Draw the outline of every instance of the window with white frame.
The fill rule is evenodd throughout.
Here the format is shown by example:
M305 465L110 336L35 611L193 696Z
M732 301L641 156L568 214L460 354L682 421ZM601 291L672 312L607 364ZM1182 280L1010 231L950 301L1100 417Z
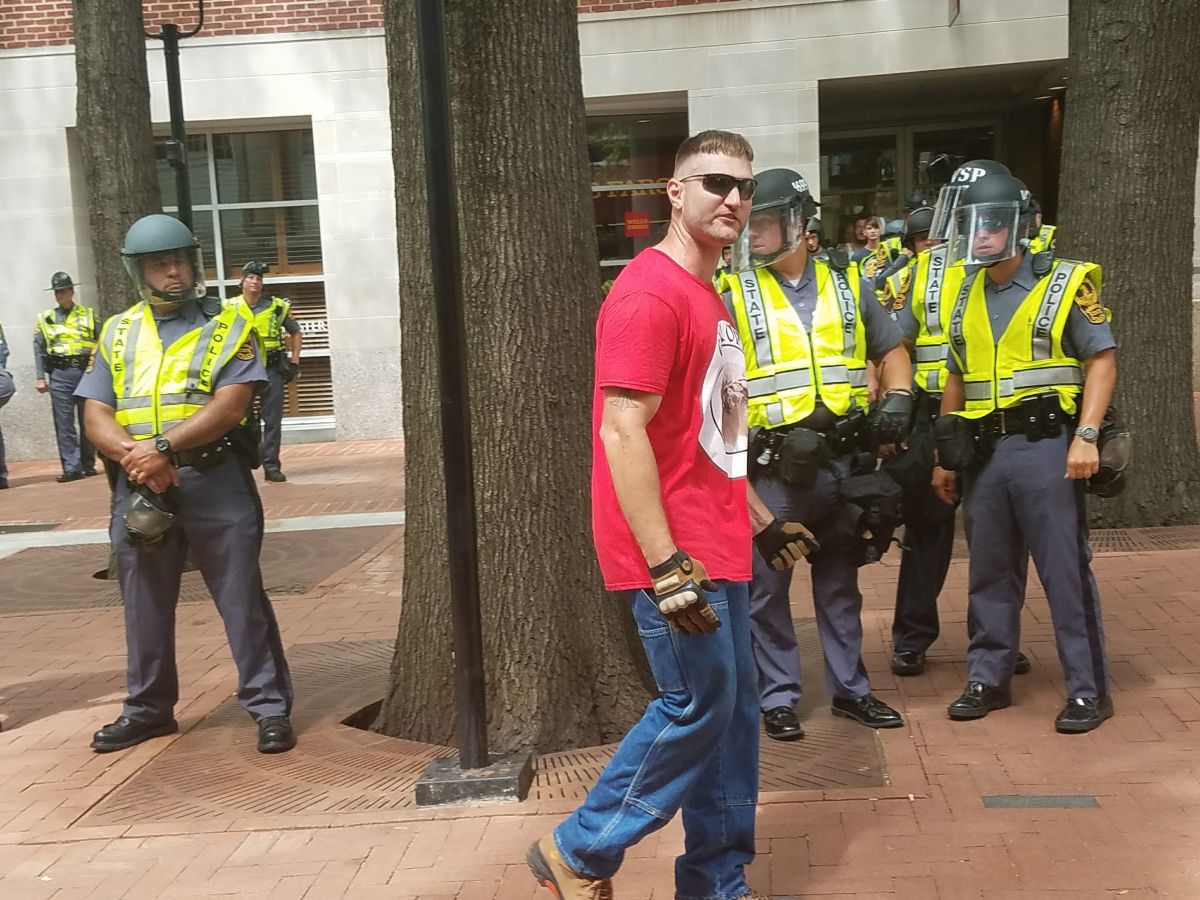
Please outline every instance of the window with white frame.
M188 135L188 162L195 234L202 244L209 290L224 298L240 294L241 268L250 259L269 263L264 291L291 299L293 316L303 330L302 377L288 384L285 396L285 417L333 416L333 403L315 165L311 128L262 131L223 130ZM167 164L165 136L157 141L157 163L164 210L171 213L178 211L174 170Z

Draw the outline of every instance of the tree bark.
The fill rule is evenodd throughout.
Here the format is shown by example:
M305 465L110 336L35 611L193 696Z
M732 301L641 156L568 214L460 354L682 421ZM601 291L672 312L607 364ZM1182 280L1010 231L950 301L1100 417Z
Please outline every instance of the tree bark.
M145 42L141 0L73 0L77 94L77 127L87 192L90 232L95 268L95 295L101 320L131 305L132 289L119 254L126 230L137 218L161 210L151 123Z
M1117 406L1133 430L1135 454L1129 483L1121 497L1094 503L1094 520L1112 526L1147 526L1200 522L1200 475L1192 391L1192 277L1197 149L1200 121L1200 10L1194 0L1071 0L1069 23L1070 58L1063 155L1059 251L1063 257L1099 262L1104 268L1102 299L1113 311L1120 371Z
M634 722L647 701L647 671L625 603L602 593L590 535L591 378L595 313L601 300L587 161L575 0L457 0L446 8L466 311L489 740L493 754L522 749L555 750L613 741ZM403 603L389 691L374 727L383 733L437 743L454 742L454 697L436 346L427 227L414 0L388 0L384 3L397 208L407 485Z

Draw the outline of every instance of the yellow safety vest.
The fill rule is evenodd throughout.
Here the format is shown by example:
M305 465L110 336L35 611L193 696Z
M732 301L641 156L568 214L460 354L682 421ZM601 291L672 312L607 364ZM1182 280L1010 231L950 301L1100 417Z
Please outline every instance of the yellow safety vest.
M1062 409L1069 415L1075 412L1084 381L1082 362L1065 354L1062 341L1074 298L1086 279L1098 297L1102 275L1100 266L1089 263L1058 260L1021 303L998 342L993 337L984 293L985 273L979 269L965 285L953 310L949 331L951 348L962 373L965 389L965 409L957 414L977 419L997 409L1015 408L1025 398L1052 393L1057 394Z
M932 395L944 392L947 375L946 363L949 351L948 332L952 311L966 272L965 266L960 262L951 264L948 260L948 246L941 245L919 253L911 264L888 278L884 288L884 305L900 309L907 296L911 296L911 309L918 326L914 350L914 386Z
M60 307L53 307L38 317L37 327L43 336L48 354L55 356L78 356L89 355L96 344L95 337L95 310L74 303L63 322L57 322L55 313Z
M282 346L283 323L290 313L290 300L272 296L270 305L256 313L252 311L242 295L225 299L223 306L227 307L240 303L244 304L253 317L254 327L262 342L264 350L269 352L279 350Z
M854 407L868 407L865 328L859 310L859 273L853 262L842 272L823 260L813 259L818 297L809 334L772 273L765 268L741 273L729 280L734 315L745 352L749 398L748 425L771 428L800 422L813 412L818 398L836 415L845 415Z
M1030 239L1028 247L1030 253L1038 253L1048 251L1052 252L1055 248L1056 226L1048 225L1043 225L1036 236Z
M179 338L164 351L152 313L147 303L139 303L106 322L99 348L111 370L116 401L116 420L134 439L145 439L164 433L199 410L211 400L217 375L254 333L254 321L244 303L224 308L217 316Z

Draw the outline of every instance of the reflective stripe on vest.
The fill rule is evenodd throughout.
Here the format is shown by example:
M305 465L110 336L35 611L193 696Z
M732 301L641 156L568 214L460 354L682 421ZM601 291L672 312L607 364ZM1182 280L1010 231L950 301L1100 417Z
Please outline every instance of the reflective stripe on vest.
M273 351L282 348L283 321L290 315L290 301L285 298L271 297L271 303L264 309L254 312L242 295L225 299L222 307L228 307L240 303L244 304L253 321L255 330L258 334L266 351Z
M185 334L164 351L151 311L145 303L139 303L106 324L101 340L101 350L112 371L117 421L133 438L142 439L163 433L199 410L211 399L217 375L253 333L253 321L244 304L226 307L219 315Z
M914 262L911 289L912 310L918 326L915 349L914 385L927 393L941 393L944 389L947 376L946 362L949 354L948 332L954 303L965 275L965 267L961 264L948 264L948 246L942 245L918 254Z
M1075 413L1084 380L1081 362L1065 354L1063 339L1074 296L1085 278L1089 278L1098 293L1101 281L1100 266L1057 260L1048 274L1040 280L1020 304L999 340L993 339L984 290L985 272L979 271L965 284L951 318L950 339L963 376L966 404L960 415L975 419L996 410L1015 407L1024 399L1041 394L1055 393L1062 408L1069 415Z
M729 286L734 316L746 355L749 401L748 424L775 427L800 421L814 411L817 397L836 415L844 415L854 406L867 407L866 342L857 293L857 267L852 265L845 273L832 268L825 261L814 259L818 299L813 317L813 331L809 334L773 274L767 269L745 272L730 280Z
M44 312L38 319L38 328L44 339L47 353L54 356L80 356L90 354L95 346L95 315L92 309L76 304L67 312L65 320L59 324L56 319L56 311L61 307L54 307Z

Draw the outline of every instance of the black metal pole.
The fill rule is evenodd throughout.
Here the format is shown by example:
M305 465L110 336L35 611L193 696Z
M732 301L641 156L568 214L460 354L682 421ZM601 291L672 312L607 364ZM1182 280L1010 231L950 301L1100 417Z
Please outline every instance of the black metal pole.
M178 217L190 230L193 226L193 218L185 127L183 113L179 61L179 49L180 31L176 24L163 24L159 38L163 41L170 117L171 135L167 145L168 162L174 168L176 185Z
M461 767L468 770L489 765L487 742L475 510L456 183L455 179L443 0L417 0L417 24L433 291L438 333L441 416L456 676L456 719Z

